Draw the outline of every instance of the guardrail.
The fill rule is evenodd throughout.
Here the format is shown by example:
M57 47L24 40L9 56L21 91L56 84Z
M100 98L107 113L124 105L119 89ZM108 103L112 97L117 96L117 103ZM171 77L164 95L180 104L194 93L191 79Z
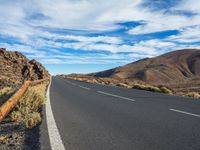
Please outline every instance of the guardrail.
M48 79L40 79L42 80L30 81L25 81L25 82L19 90L9 99L0 107L0 123L2 122L4 118L8 115L11 110L16 106L20 99L26 91L30 85L35 85L40 83Z
M37 80L31 82L30 85L33 86L38 84L42 82L47 80L46 77L45 79Z

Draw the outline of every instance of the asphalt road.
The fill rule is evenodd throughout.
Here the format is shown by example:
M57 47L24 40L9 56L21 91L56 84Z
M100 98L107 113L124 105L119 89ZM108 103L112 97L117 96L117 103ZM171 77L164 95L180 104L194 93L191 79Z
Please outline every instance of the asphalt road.
M200 150L200 101L187 98L177 97L145 91L93 84L67 79L53 77L50 89L50 98L52 110L60 137L65 148L71 150Z

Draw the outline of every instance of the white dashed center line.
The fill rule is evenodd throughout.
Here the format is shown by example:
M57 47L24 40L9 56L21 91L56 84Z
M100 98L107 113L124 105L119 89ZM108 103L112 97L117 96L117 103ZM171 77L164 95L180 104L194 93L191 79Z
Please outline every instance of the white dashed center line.
M78 87L88 90L90 90L90 88L78 85L80 86Z
M133 99L129 98L116 95L109 93L104 92L102 91L98 91L98 93L99 93L110 96L119 98L131 101L136 101Z
M200 117L200 115L187 112L181 110L173 109L168 109L175 112L176 112L185 114L197 117Z
M74 83L70 83L75 86L77 85Z

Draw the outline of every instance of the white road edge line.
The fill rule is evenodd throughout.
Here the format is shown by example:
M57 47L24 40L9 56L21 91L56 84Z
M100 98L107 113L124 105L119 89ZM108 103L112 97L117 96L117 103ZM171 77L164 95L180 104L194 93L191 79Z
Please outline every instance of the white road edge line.
M61 139L61 137L58 130L54 117L51 106L50 99L50 92L51 80L53 79L50 79L50 81L47 91L47 98L46 107L45 111L46 109L46 114L47 126L49 135L50 145L52 150L65 150L65 148Z
M193 116L198 117L200 117L200 115L187 112L181 110L173 109L168 109L172 111L181 113Z
M99 93L106 95L115 97L127 100L132 101L136 101L133 99L124 97L116 95L109 93L108 93L101 91L96 91Z
M83 86L78 85L80 86L78 87L88 90L89 90L91 89Z

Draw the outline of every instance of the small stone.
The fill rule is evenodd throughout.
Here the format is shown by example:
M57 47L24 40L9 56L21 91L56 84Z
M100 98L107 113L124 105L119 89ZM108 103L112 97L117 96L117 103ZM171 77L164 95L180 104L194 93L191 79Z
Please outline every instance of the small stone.
M2 135L4 136L0 136L0 141L4 142L8 137L7 135Z
M18 137L19 136L15 133L13 133L12 136L13 139L17 139Z

